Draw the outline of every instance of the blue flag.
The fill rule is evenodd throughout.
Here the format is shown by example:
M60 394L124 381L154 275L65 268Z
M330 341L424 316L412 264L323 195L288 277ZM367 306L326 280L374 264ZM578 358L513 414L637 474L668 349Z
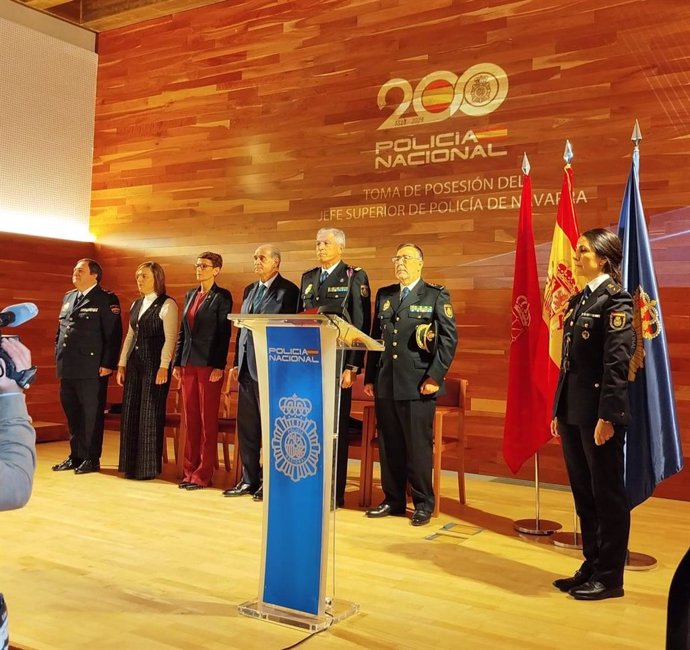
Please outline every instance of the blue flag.
M629 371L631 419L627 432L625 452L625 480L630 508L635 507L651 496L658 483L681 470L683 466L683 457L674 397L664 324L654 268L639 187L639 152L636 146L633 153L632 164L623 199L618 228L618 233L623 245L622 277L624 286L633 297L633 325L636 336L635 348Z

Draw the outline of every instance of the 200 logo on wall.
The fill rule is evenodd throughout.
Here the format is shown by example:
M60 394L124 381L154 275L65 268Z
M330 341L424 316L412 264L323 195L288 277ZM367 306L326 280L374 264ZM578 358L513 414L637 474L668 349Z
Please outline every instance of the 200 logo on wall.
M378 130L396 128L444 121L452 116L459 110L469 116L482 116L494 111L504 102L508 92L508 76L500 66L489 62L473 65L460 76L450 71L435 71L422 78L414 89L406 79L398 78L390 80L381 86L378 95L378 103L379 109L394 107L393 113L383 121ZM402 90L402 97L392 91L396 89ZM389 103L389 95L393 97L392 101L397 103ZM412 111L407 115L411 105Z

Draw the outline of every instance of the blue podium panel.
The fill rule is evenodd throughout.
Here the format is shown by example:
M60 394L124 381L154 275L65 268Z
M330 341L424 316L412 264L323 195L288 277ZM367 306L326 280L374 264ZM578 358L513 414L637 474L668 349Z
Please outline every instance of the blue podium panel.
M325 553L324 544L324 518L328 510L324 501L330 490L323 488L326 474L323 411L323 364L320 327L316 326L291 328L268 326L266 330L268 361L268 408L270 428L270 447L264 449L264 474L268 473L267 513L265 536L265 559L262 601L268 604L317 615L323 605L322 584Z

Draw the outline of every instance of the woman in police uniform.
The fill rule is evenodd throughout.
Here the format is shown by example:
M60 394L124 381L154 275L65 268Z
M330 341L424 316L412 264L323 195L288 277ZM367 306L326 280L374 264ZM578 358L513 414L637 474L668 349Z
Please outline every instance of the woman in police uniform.
M623 596L623 576L629 532L630 518L624 483L624 455L625 425L629 422L628 369L633 347L632 298L621 286L620 266L623 248L618 237L605 229L593 229L584 233L578 240L575 255L575 267L587 282L585 289L571 299L565 312L561 369L553 407L552 434L561 436L564 457L581 526L585 561L573 577L556 580L554 586L580 600L596 600Z

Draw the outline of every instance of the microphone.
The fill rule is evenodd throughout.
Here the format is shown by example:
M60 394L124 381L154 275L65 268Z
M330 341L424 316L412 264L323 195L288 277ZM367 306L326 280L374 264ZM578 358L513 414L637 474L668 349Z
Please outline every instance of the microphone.
M4 309L0 313L0 327L17 327L37 316L39 310L35 304L27 302L9 306Z
M347 290L345 294L344 298L341 304L341 307L344 313L343 316L348 323L351 323L351 319L349 314L347 310L347 302L349 298L351 293L352 283L352 279L354 274L354 270L352 266L348 266L346 273L347 273Z

